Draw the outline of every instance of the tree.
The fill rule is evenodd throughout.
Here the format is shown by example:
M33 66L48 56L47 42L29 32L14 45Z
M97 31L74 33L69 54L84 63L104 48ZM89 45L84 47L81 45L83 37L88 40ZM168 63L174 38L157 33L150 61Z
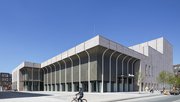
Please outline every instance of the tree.
M171 85L175 87L180 87L180 76L177 76L172 73L164 71L162 71L161 73L160 71L158 78L157 76L157 80L158 82L163 84L163 88L165 84L167 84Z
M139 93L141 93L141 86L142 88L141 84L144 79L143 73L140 71L138 72L136 72L135 76L135 80L137 80L137 84L139 87Z
M161 73L160 71L158 78L157 76L157 80L158 82L163 84L163 88L167 82L168 76L167 77L167 72L166 71L162 71Z
M167 72L166 75L167 73L166 77L167 75L167 83L171 85L173 85L175 83L176 79L174 75L174 74Z

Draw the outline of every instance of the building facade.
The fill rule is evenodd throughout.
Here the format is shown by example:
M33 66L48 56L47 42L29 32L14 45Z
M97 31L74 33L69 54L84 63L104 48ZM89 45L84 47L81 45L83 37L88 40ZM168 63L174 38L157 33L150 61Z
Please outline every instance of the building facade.
M12 74L12 89L20 91L42 91L43 85L43 81L42 77L43 75L40 65L41 67L41 65L37 63L28 62L24 62L21 64L15 69L14 70Z
M0 89L1 91L6 90L11 90L12 80L12 75L9 73L4 73L0 72Z
M172 66L173 59L172 54L173 56L173 50L171 45L165 38L160 38L130 47L126 47L122 45L103 37L99 35L74 47L46 61L41 63L38 68L40 76L39 79L42 83L39 87L43 87L42 89L45 91L67 91L71 92L78 91L80 86L87 92L122 92L137 91L140 87L142 91L146 86L153 87L157 89L161 87L155 79L162 70L172 72L173 64ZM25 83L21 83L24 85L18 85L18 81L20 83L18 76L24 76L28 74L20 74L30 72L28 71L23 72L22 70L26 65L20 66L13 71L13 76L17 77L13 81L17 87L17 89L21 91L25 85ZM141 78L137 73L141 73L143 78ZM31 76L36 75L31 72ZM32 87L32 83L28 84ZM35 67L31 66L32 70Z

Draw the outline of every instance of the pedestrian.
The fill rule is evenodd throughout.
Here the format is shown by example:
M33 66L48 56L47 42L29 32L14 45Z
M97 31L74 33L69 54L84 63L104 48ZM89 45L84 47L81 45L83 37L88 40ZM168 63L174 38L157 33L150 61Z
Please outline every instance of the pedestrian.
M150 90L150 93L154 93L154 91L153 86Z
M146 93L147 91L148 93L148 89L149 89L147 85L145 88Z

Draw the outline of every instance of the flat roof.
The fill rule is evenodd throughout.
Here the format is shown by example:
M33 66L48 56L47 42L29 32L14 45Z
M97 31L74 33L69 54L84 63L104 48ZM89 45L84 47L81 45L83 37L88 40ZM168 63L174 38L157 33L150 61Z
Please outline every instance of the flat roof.
M131 56L138 59L142 59L146 57L146 56L138 52L131 49L120 44L110 40L102 36L98 35L94 37L74 47L66 51L62 52L62 53L47 60L41 63L41 67L43 67L47 66L56 62L64 59L79 53L87 50L91 48L99 45L106 48L117 51L118 52Z

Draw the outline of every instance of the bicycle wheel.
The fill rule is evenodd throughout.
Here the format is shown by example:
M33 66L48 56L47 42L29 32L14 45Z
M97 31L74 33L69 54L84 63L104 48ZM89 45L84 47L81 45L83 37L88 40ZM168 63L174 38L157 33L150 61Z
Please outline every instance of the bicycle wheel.
M82 102L87 102L87 100L86 99L82 99Z
M78 101L74 99L70 102L78 102Z

